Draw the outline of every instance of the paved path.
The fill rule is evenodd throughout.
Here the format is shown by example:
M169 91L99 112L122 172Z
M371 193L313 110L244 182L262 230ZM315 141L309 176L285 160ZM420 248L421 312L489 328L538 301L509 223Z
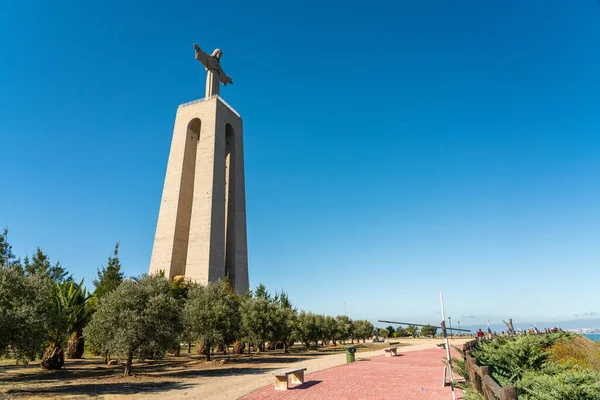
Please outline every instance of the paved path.
M406 400L417 399L452 399L450 386L442 387L443 364L440 359L445 358L445 351L438 349L431 349L404 353L396 357L390 357L378 356L367 360L363 360L350 364L311 373L305 376L305 384L296 386L287 391L275 391L273 383L251 393L242 399L248 400L269 399L398 399ZM461 397L457 390L457 398Z
M128 396L128 400L157 400L222 399L238 399L266 386L273 389L274 379L272 372L276 370L297 367L307 367L307 378L312 379L313 374L323 370L339 366L346 367L345 353L339 353L300 361L267 365L260 365L256 372L235 373L236 365L232 363L231 374L221 374L217 373L187 380L185 387L153 394L146 393ZM435 350L432 354L437 354L433 369L433 376L436 385L441 387L441 378L443 366L439 359L445 357L445 351L437 349L436 344L442 341L438 339L404 339L399 339L402 346L397 349L403 354L425 350ZM356 354L357 359L383 356L384 350L363 351ZM454 345L461 345L469 339L455 339L450 342ZM105 395L105 400L122 399L119 395ZM354 364L363 364L363 361L358 361ZM399 362L404 356L393 361ZM271 395L274 391L268 391Z

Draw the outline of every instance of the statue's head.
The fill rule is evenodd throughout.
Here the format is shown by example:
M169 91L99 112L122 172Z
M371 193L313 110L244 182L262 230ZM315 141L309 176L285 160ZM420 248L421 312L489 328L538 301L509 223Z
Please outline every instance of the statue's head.
M216 58L218 60L220 60L221 57L223 52L222 51L222 50L218 48L213 51L212 56Z

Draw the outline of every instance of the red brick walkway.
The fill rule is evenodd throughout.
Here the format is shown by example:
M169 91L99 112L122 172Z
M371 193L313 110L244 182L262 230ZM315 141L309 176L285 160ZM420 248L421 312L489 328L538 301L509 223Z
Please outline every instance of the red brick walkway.
M248 400L267 399L401 399L451 399L451 386L442 387L443 364L440 360L445 357L445 351L436 349L410 352L394 357L377 356L371 359L316 372L306 375L304 384L293 387L287 391L274 391L274 385L266 386L251 393L242 399ZM456 390L457 399L460 398L460 391Z

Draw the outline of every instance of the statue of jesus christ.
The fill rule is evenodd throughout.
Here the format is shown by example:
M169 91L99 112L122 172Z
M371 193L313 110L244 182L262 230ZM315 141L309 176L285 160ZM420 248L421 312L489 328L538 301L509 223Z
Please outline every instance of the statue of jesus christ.
M194 46L196 59L205 67L207 71L206 90L205 97L208 98L214 95L219 95L220 83L221 82L225 85L234 83L231 78L225 74L220 64L220 59L222 55L222 50L216 48L211 55L206 54L195 42Z

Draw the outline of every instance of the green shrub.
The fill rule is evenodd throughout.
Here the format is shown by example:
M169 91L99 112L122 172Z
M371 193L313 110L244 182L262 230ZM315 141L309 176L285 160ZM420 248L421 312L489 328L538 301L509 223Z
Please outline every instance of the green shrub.
M594 370L595 362L600 355L596 345L576 335L561 332L556 334L538 335L524 335L509 338L499 337L493 340L479 343L472 353L477 359L480 365L488 365L495 380L502 386L510 385L518 387L519 398L527 400L591 400L600 398L600 373Z
M465 389L462 397L459 398L462 400L485 400L483 395L479 393L476 391L469 389Z
M491 367L492 376L502 385L511 385L520 380L524 373L531 370L535 371L539 371L552 355L547 349L560 340L570 336L569 333L561 333L542 335L523 335L509 338L499 337L491 341L480 342L477 347L472 353L477 359L480 364L487 365Z
M578 367L570 367L565 365L559 366L563 368L556 368L557 364L549 364L540 371L529 371L525 373L520 381L516 385L519 391L519 398L527 400L590 400L600 398L600 374L595 372Z
M460 357L452 357L452 361L454 376L455 380L457 375L464 378L467 378L468 373L467 372L466 363L464 359L464 353L462 349L456 346L452 346L460 355Z

